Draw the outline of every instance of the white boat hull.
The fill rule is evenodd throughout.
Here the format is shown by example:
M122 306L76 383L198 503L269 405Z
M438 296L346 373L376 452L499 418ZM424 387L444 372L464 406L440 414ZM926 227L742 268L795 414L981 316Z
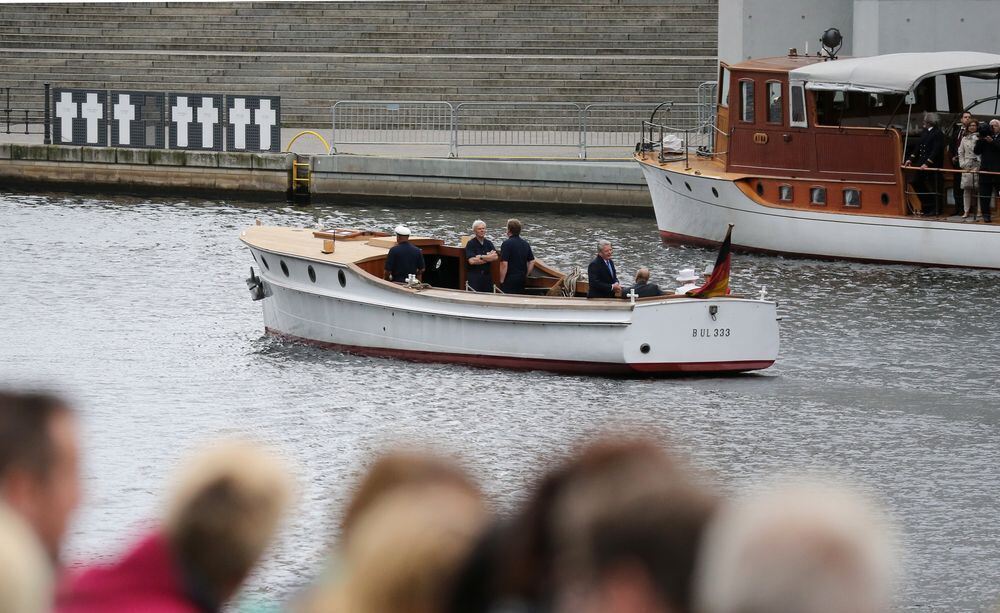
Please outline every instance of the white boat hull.
M723 240L728 224L735 224L733 247L742 250L807 257L846 259L864 261L1000 269L1000 228L990 225L801 210L766 206L758 203L744 193L730 180L703 175L695 175L676 168L640 163L649 186L659 231L664 242L716 245Z
M354 267L265 252L251 245L256 261L280 259L290 269L287 277L274 266L260 272L266 296L262 301L265 329L270 333L332 348L371 355L484 366L609 374L652 373L735 372L766 368L774 362L778 353L778 328L775 302L740 298L693 299L689 298L636 302L611 300L555 299L547 306L545 298L490 295L488 299L477 299L472 293L435 289L419 291L383 282ZM316 280L308 278L306 269L313 266Z

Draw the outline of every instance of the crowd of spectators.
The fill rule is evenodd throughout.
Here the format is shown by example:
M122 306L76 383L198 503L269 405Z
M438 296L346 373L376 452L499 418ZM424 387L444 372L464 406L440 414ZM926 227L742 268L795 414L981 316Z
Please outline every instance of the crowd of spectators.
M879 507L855 489L822 481L780 481L733 496L723 494L666 444L648 435L616 434L585 441L541 472L518 508L501 516L492 510L474 476L456 458L423 450L392 450L375 457L339 516L339 534L314 582L273 608L300 613L484 613L492 612L615 613L872 613L891 610L897 557L890 526ZM98 565L63 567L58 554L79 497L76 414L61 398L43 394L0 391L0 612L153 613L240 610L232 601L278 531L279 523L294 504L294 476L279 454L249 441L219 442L195 454L178 473L158 522L119 558Z

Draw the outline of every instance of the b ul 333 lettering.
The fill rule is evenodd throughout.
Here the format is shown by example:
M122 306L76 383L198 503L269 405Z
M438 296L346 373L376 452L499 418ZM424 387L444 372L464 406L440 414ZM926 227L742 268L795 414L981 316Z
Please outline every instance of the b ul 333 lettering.
M692 331L692 338L716 338L729 337L732 331L728 328L694 328Z

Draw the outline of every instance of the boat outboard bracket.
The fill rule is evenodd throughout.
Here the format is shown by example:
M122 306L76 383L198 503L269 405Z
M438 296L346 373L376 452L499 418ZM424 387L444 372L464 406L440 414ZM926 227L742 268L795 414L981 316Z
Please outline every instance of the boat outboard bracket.
M265 290L265 287L261 278L255 274L253 267L250 267L250 277L246 279L246 283L251 295L252 301L257 301L265 298L267 294Z

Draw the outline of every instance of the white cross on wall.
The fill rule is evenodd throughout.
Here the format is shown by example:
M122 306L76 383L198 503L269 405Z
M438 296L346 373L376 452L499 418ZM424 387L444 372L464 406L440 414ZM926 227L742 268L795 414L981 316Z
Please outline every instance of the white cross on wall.
M86 93L86 103L81 105L81 117L86 120L86 141L88 144L93 143L99 143L98 129L99 125L99 120L104 118L104 110L103 105L98 102L98 93Z
M259 108L255 113L255 119L254 123L260 128L260 136L259 149L263 151L271 150L271 129L276 123L276 113L270 106L270 100L261 99Z
M197 112L197 120L202 126L202 148L214 148L213 128L218 121L219 110L213 107L213 99L210 97L202 97L202 103Z
M184 96L177 96L175 106L171 108L171 121L177 125L177 131L176 146L184 148L188 146L188 126L192 121L194 116L193 111L188 105L188 99Z
M245 98L236 98L233 107L229 112L229 123L234 126L234 138L233 149L246 149L246 127L251 123L251 115L250 110L245 107Z
M72 129L72 122L77 116L77 104L72 101L72 93L68 92L61 92L60 101L55 105L56 113L56 117L61 120L61 142L70 142L73 140Z
M126 145L130 144L130 122L135 119L135 106L130 103L130 95L126 94L121 94L118 98L118 102L114 105L113 112L113 117L118 123L119 127L118 131L119 139L119 144Z

